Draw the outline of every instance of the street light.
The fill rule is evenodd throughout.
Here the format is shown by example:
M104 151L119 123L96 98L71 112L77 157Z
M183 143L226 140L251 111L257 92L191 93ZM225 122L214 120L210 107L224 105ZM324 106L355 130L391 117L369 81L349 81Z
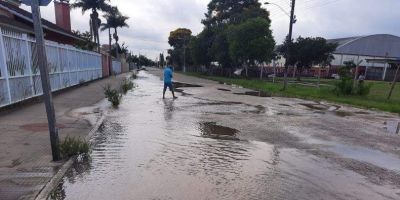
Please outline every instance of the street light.
M268 5L274 5L276 6L289 17L290 17L290 13L283 8L278 4L269 2L266 2L263 4ZM294 14L293 24L297 22L296 16Z
M286 14L290 17L289 29L289 33L287 39L287 44L288 44L286 61L285 65L284 82L284 86L283 90L286 90L288 83L287 79L289 63L290 51L292 44L292 38L293 24L297 21L295 15L294 16L295 6L295 0L291 0L291 10L290 14L283 9L282 7L277 4L273 3L265 2L266 5L271 4L277 6Z

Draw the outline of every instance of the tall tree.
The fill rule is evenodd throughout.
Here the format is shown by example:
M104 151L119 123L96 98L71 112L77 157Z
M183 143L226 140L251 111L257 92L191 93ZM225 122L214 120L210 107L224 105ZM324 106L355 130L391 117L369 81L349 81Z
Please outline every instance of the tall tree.
M319 37L306 37L308 38L299 37L296 41L291 44L290 55L290 60L288 61L289 65L296 65L300 72L298 78L299 78L302 71L306 68L310 68L315 65L327 65L332 59L332 53L337 49L337 44L331 43L327 43L326 39ZM285 58L288 51L286 51L287 47L287 43L285 43L277 49Z
M163 53L160 53L159 60L161 68L162 67L164 67L165 60L164 57Z
M83 14L87 11L91 11L89 24L90 26L90 32L94 42L99 46L100 44L99 34L99 30L101 22L98 11L108 12L111 8L111 7L107 2L110 0L76 0L75 2L71 4L72 8L81 8Z
M272 35L272 31L270 29L270 22L262 18L254 18L246 21L240 24L231 26L228 30L229 34L228 36L229 48L229 52L232 59L236 61L236 63L243 65L244 64L245 68L246 76L248 76L248 67L253 66L258 63L269 62L272 58L275 45L275 42Z
M261 8L261 5L258 0L212 0L208 5L208 12L205 14L206 18L201 22L207 27L212 27L230 24L238 24L250 18L262 17L269 20L269 13L265 9Z
M187 53L187 48L190 43L192 38L193 38L191 30L184 28L179 28L169 33L168 43L174 48L168 51L170 55L172 62L179 64L181 67L184 63L185 65L184 61L188 61L190 58L190 53Z
M211 49L214 38L214 33L211 29L207 28L206 28L194 38L190 44L191 52L191 54L194 64L198 65L202 65L208 67L210 66L212 59L210 53L210 49Z
M117 7L113 7L108 12L104 14L104 18L106 19L106 23L102 25L102 30L104 30L108 29L110 35L110 29L114 29L114 32L113 37L115 40L116 57L118 57L118 53L120 48L118 44L119 38L117 29L119 28L128 27L127 21L129 18L129 17L122 15L119 11Z

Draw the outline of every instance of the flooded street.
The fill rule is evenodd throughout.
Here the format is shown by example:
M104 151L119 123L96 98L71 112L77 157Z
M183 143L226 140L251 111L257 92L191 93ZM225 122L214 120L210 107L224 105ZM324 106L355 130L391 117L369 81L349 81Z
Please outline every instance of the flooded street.
M297 199L400 199L400 140L394 136L384 136L374 135L379 131L384 132L383 125L371 123L368 114L349 110L351 116L336 113L339 107L324 105L309 106L300 100L270 98L261 94L250 96L250 92L235 87L198 80L191 81L191 85L180 84L178 90L178 100L172 100L171 94L167 92L167 99L162 100L162 82L155 72L140 72L135 82L138 87L125 96L119 109L111 111L93 139L92 152L89 158L80 160L67 173L51 198L73 200L84 199L95 200L124 199L176 200L199 199ZM362 130L358 129L363 123L369 123ZM363 115L364 119L353 117ZM359 138L367 136L365 141Z

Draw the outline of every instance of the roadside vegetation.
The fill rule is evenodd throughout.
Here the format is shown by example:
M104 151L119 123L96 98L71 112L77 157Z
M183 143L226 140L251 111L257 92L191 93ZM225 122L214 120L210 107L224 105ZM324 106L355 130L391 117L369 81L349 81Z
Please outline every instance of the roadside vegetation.
M127 92L134 89L135 87L134 83L132 81L132 75L131 77L123 79L119 85L119 87L118 88L114 88L110 85L112 84L108 84L103 87L104 93L104 94L107 99L112 105L114 108L118 108L121 103L123 95L123 94L127 94Z
M120 89L123 94L127 94L126 93L134 88L134 83L128 78L125 79L121 82Z
M79 138L69 137L67 137L61 142L60 147L60 151L62 158L69 158L73 156L84 155L88 155L90 151L90 146L88 142Z
M119 91L118 89L112 88L113 87L109 84L104 87L103 86L105 96L112 105L114 108L118 108L122 100L122 95Z
M391 85L389 82L369 81L365 81L364 84L369 85L369 94L363 96L361 95L339 95L334 92L335 86L341 80L327 79L320 79L320 88L316 87L318 80L315 78L303 78L300 82L295 78L290 78L288 87L286 91L282 91L282 86L283 78L277 78L275 83L268 81L256 79L248 79L230 78L218 76L211 76L201 73L187 73L185 74L216 81L223 83L236 85L251 89L267 92L274 96L287 97L293 97L314 100L323 100L351 105L353 106L371 109L376 109L400 114L400 88L398 85L394 90L391 100L387 100L387 94Z

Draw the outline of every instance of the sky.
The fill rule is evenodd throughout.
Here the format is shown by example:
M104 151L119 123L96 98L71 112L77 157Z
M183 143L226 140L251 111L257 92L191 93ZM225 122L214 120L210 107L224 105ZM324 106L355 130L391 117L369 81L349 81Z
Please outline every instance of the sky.
M400 36L400 13L397 8L400 8L400 0L296 0L296 6L295 13L297 20L293 30L294 37L302 36L305 37L323 37L328 39L346 37L385 33ZM111 0L111 5L116 5L123 14L130 17L128 21L129 28L124 28L119 30L120 41L125 42L129 49L135 54L142 54L154 59L162 52L166 53L169 46L167 41L170 31L180 28L187 28L191 29L194 35L200 32L203 28L201 21L207 11L207 5L210 0ZM289 17L284 13L290 11L290 0L268 0L272 4L262 6L266 9L270 11L270 16L272 21L271 26L276 43L280 44L288 33L289 23ZM82 14L81 10L75 9L71 11L72 30L89 31L89 13ZM55 21L54 8L53 2L48 7L41 7L42 17L53 22ZM101 43L108 43L108 37L106 32L102 32L100 37ZM28 6L22 6L22 8L29 10ZM285 12L280 9L278 5L282 8Z

